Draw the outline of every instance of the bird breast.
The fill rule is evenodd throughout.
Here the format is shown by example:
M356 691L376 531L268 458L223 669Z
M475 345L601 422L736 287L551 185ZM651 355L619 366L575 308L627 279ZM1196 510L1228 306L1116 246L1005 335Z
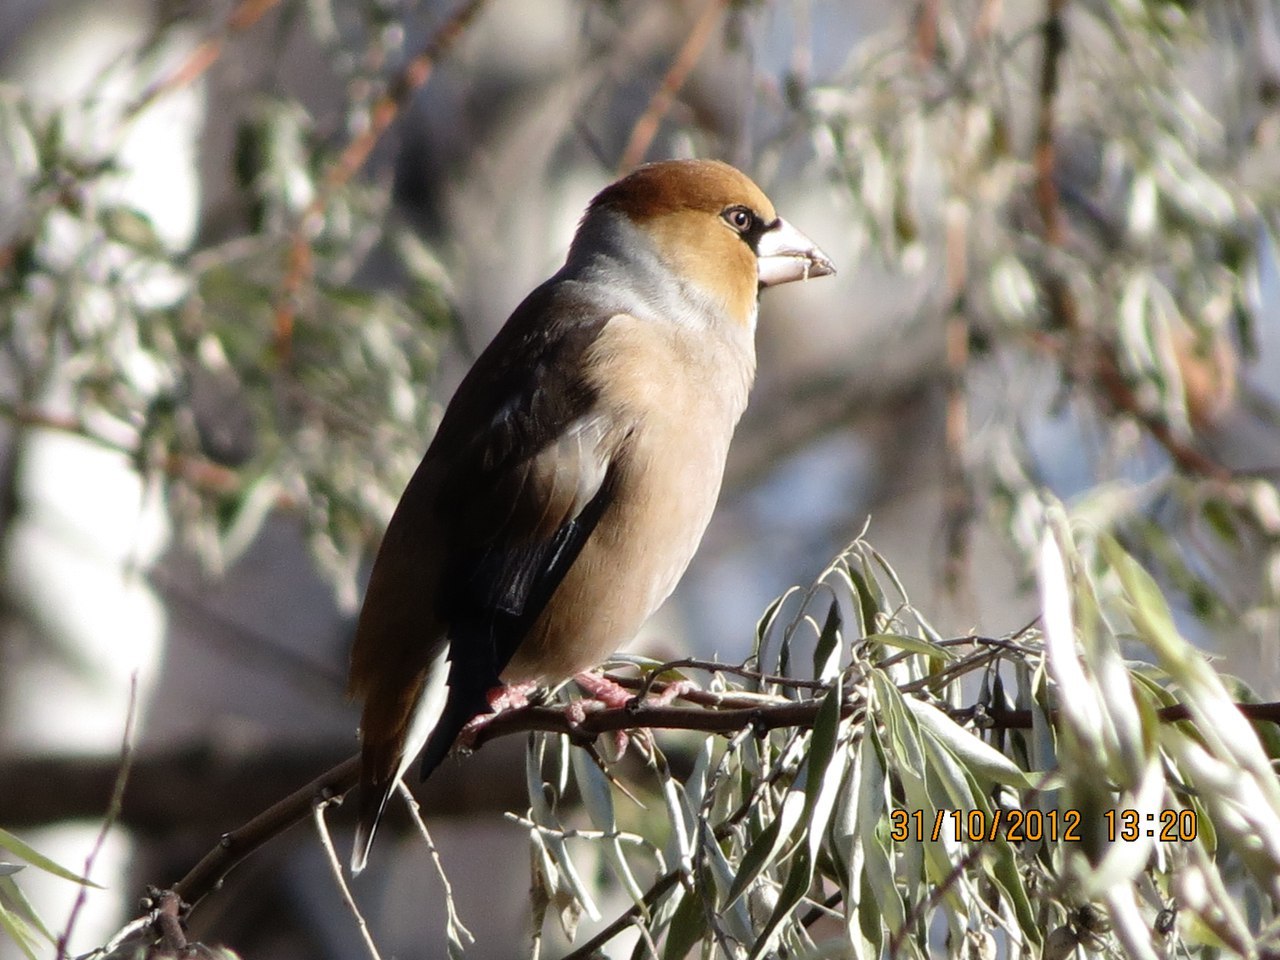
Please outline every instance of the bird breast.
M632 638L673 589L687 567L705 531L719 493L729 442L745 405L754 370L754 353L749 336L727 330L725 339L695 335L686 327L619 315L612 318L598 336L588 365L597 392L599 413L627 436L612 467L616 486L610 505L501 678L508 683L571 676L600 663Z

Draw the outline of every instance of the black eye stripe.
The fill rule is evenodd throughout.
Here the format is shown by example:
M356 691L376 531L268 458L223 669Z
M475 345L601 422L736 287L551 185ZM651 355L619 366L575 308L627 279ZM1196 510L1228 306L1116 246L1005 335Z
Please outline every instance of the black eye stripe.
M721 215L728 225L738 232L754 252L757 248L761 235L776 226L777 220L767 224L755 211L744 205L734 205L725 209Z

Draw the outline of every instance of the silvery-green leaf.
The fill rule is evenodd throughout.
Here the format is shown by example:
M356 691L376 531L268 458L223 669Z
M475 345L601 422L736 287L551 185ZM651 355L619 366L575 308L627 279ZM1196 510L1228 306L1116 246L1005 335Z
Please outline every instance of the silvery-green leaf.
M644 905L644 892L634 876L616 835L618 831L614 809L610 784L589 753L584 748L572 751L572 762L576 780L584 805L595 828L609 836L602 842L605 855L633 902L647 915L647 909Z
M968 768L977 774L992 781L1019 789L1029 789L1032 785L1026 774L1007 757L983 741L974 733L962 727L943 712L930 704L916 698L904 698L906 705L923 728L936 737Z
M0 903L0 927L29 960L37 960L38 955L36 951L39 945L25 923L2 903Z
M784 797L779 813L751 845L742 858L727 894L726 902L730 904L737 902L742 895L756 880L762 871L769 869L783 852L797 824L801 823L806 806L805 796L801 790L789 790Z
M880 645L948 662L953 662L959 657L954 651L921 638L900 634L878 633L867 637L866 642L871 645Z
M767 954L783 931L783 925L792 914L807 892L812 882L813 874L813 861L807 848L801 847L791 861L787 875L770 916L759 933L750 955L750 960L758 960Z

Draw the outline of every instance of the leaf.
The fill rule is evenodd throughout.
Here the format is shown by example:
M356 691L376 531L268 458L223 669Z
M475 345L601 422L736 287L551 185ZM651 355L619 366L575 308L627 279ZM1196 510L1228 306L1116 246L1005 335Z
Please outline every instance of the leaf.
M704 937L707 931L705 911L696 894L688 892L678 887L677 891L682 894L670 923L663 951L663 960L685 960L686 956Z
M962 727L943 712L932 705L916 698L904 698L906 706L925 730L936 738L968 769L988 780L1018 789L1030 789L1033 785L1025 773L1006 756L986 743L974 733Z
M532 831L536 843L545 850L558 869L557 874L591 920L599 920L601 915L567 850L564 838L560 833L563 828L546 797L541 772L541 762L549 737L531 737L531 745L526 752L526 777L529 796L531 817L536 824L545 827L547 831ZM556 883L552 891L553 897L562 890L561 883ZM567 908L561 908L562 920Z
M21 918L7 908L4 904L0 902L0 929L3 929L29 960L37 960L36 948L38 944Z
M781 932L782 925L803 899L812 882L814 866L813 860L807 848L801 848L793 859L788 875L783 885L772 913L760 932L750 955L750 960L757 960L770 950Z
M732 936L744 945L754 940L753 925L745 903L740 899L735 902L726 899L716 911L719 921L727 925ZM705 859L710 863L716 890L725 890L733 883L734 869L709 831L701 831L702 842L701 846Z
M0 906L9 909L50 943L54 943L54 938L12 876L0 876Z
M907 708L902 694L883 672L874 669L871 675L877 694L877 705L891 738L885 749L887 760L897 771L902 784L906 809L920 812L930 823L943 808L931 797L926 772L926 762L922 735L913 715ZM957 843L944 832L936 839L928 835L920 844L905 848L910 852L922 852L928 878L934 883L941 883L951 871L951 863Z
M859 635L865 637L879 629L878 617L883 596L874 581L865 576L863 572L850 567L848 572L849 578L855 588L854 594L858 604L859 620Z
M6 849L32 866L71 882L97 889L105 889L99 885L63 867L41 854L9 832L0 827L0 848Z
M608 835L602 842L605 854L632 900L647 919L648 912L644 902L644 893L634 876L616 835L618 830L614 809L610 784L588 751L584 749L572 751L572 763L576 781L589 817L596 829Z
M121 206L112 206L102 210L99 216L99 221L107 237L135 251L159 257L165 253L165 249L159 238L149 217L139 210Z
M883 837L879 829L885 820L885 770L877 744L877 734L872 724L866 724L860 754L861 776L857 791L858 804L857 825L864 857L859 904L859 920L862 934L874 947L873 955L879 954L884 941L885 929L896 932L905 922L905 908L894 879L890 843L886 833Z
M842 623L838 600L833 600L829 607L827 616L816 644L813 656L813 675L815 680L828 681L834 678L840 670L840 644Z
M793 596L801 592L798 587L792 587L770 603L756 624L756 637L754 654L759 668L762 672L770 673L769 664L766 658L768 640L780 615L781 609L785 602ZM764 685L763 681L755 681L755 691L762 692Z
M778 857L796 825L801 822L806 803L804 795L800 790L792 789L785 794L778 816L771 822L752 844L741 860L726 898L726 904L734 904L751 885L763 870L768 869Z
M930 658L947 662L953 662L958 658L958 654L954 651L923 638L899 634L879 633L866 637L866 642L870 645L881 645L898 649Z

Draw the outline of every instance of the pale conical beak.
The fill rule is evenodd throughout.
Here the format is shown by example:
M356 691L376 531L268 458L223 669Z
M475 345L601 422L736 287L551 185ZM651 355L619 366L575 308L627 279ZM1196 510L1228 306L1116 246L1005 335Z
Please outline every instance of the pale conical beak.
M835 268L831 261L812 241L786 221L779 218L760 236L757 247L759 286L767 287L793 281L835 274Z

